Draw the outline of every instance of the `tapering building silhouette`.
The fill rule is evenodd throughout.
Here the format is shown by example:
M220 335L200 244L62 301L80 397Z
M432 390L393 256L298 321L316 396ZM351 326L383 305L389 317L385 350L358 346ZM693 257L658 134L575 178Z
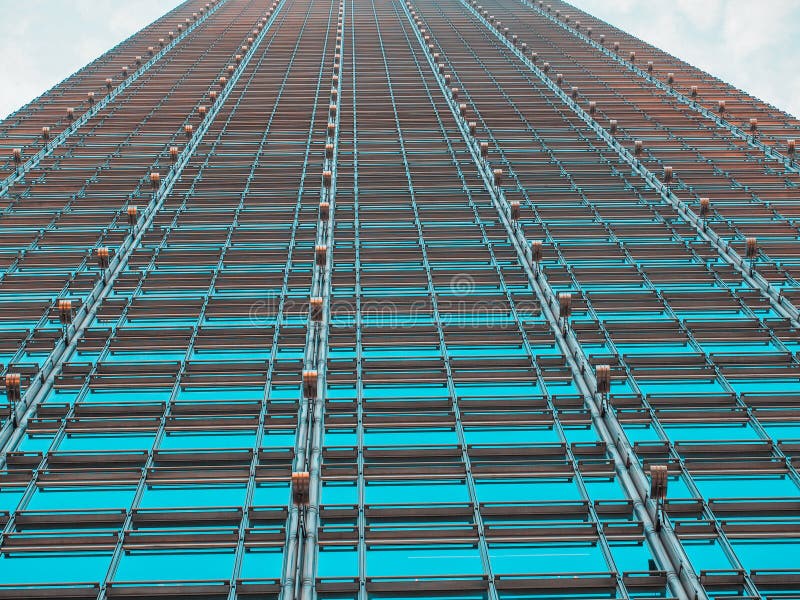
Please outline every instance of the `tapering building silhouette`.
M0 123L0 357L6 378L0 437L0 598L408 599L795 598L800 594L800 479L793 461L800 453L800 242L800 169L794 152L800 121L558 0L189 0Z

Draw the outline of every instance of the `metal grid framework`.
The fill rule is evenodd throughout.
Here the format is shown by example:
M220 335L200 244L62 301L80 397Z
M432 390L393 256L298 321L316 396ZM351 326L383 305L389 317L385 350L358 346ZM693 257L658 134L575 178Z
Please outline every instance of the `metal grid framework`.
M535 599L570 598L788 598L800 595L800 477L791 460L800 453L798 169L793 150L800 122L562 2L513 0L189 0L0 123L0 341L6 400L0 407L0 598L25 598Z

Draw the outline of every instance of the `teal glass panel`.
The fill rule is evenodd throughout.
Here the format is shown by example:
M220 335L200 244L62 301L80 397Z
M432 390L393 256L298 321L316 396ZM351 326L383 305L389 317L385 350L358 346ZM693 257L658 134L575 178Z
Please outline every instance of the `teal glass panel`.
M174 486L166 485L164 486L148 486L143 493L140 503L141 508L168 508L191 507L235 507L244 505L246 490L246 485L198 485Z
M764 570L777 569L796 570L798 566L798 557L800 557L800 539L748 540L732 539L731 544L739 561L745 570Z
M563 432L565 437L569 443L591 442L598 441L598 435L592 427L580 427L573 426L569 427L563 427Z
M651 425L623 423L622 426L625 433L631 443L642 442L657 441L661 439L657 430Z
M81 510L109 508L122 508L126 509L131 506L136 490L134 486L116 487L97 487L85 486L83 487L37 487L26 508L30 510L64 510L68 509Z
M266 547L262 548L247 548L242 556L241 577L247 579L280 578L283 562L283 547Z
M456 480L454 481L422 480L420 481L381 481L367 482L364 492L366 504L383 504L416 503L422 504L435 503L460 503L469 501L469 493L465 482Z
M286 506L290 500L289 483L259 483L254 487L253 505L258 506Z
M682 545L695 571L699 574L701 570L726 569L731 569L732 565L725 553L722 547L716 539L705 540L701 539L694 540L681 540Z
M82 402L99 402L103 403L126 402L168 402L171 394L171 388L145 389L96 389L90 388L82 400Z
M350 447L357 446L358 442L358 436L356 430L352 429L326 429L325 434L324 442L326 446L346 446Z
M432 445L458 445L458 438L454 428L410 428L382 428L366 429L364 433L364 446L391 446Z
M528 544L489 544L489 553L493 571L497 574L523 574L585 572L602 572L608 570L606 561L598 544L590 542L565 542L563 543Z
M152 448L155 438L155 433L142 435L128 435L124 434L114 435L80 434L67 435L62 438L56 450L67 452L98 451L146 451Z
M758 498L781 497L796 497L800 492L794 482L786 476L777 475L752 476L695 476L694 481L705 498Z
M114 581L166 581L228 579L233 571L235 553L231 550L216 549L205 551L174 550L154 551L128 550L122 555L114 577Z
M736 380L730 381L731 384L738 393L754 392L758 392L762 393L767 392L793 394L800 392L800 380L784 379L761 378L763 379L741 380Z
M24 487L5 487L0 490L0 510L5 511L14 511L17 507L25 491Z
M484 427L464 427L464 436L467 444L495 444L501 441L505 444L523 444L556 442L560 441L558 434L553 427L541 426L543 427L506 427L502 428Z
M589 495L592 499L615 500L628 499L621 486L615 479L588 477L584 477L583 481L587 489Z
M359 569L359 557L357 548L353 547L325 546L321 546L319 551L318 558L318 565L317 569L319 577L357 577Z
M162 437L159 447L161 449L175 450L194 449L252 448L255 444L256 432L212 432L208 431L200 432L194 431L192 432L170 432Z
M532 479L492 480L477 480L475 485L479 502L516 502L566 500L577 500L581 499L580 491L574 479L536 478Z
M182 401L200 402L205 401L219 401L223 399L227 401L244 400L261 400L263 396L263 392L262 388L240 387L229 386L224 389L224 393L221 398L220 388L182 387L178 390L177 400ZM298 398L298 394L295 394L294 398Z
M708 423L693 425L682 425L662 422L662 426L672 442L683 441L698 441L738 440L740 441L761 439L758 434L749 423Z
M295 443L296 434L293 429L277 429L275 430L267 430L263 433L262 440L262 447L268 448L289 447L293 447Z
M685 480L682 476L670 476L668 479L668 498L692 498L694 496Z
M358 503L358 486L354 483L348 482L326 481L322 485L321 500L321 504L343 504L352 505Z
M783 423L777 422L770 422L762 420L761 424L769 436L774 440L795 440L800 439L800 422L787 422Z
M653 562L652 555L643 541L611 540L609 546L616 567L619 572L624 572L647 571L656 566Z
M478 548L470 545L439 545L432 544L423 546L369 546L366 553L367 576L419 576L442 575L480 575L483 570Z
M637 380L637 384L644 394L682 394L705 393L725 393L727 390L718 380L704 380L696 379L683 381L679 379L671 380ZM613 386L611 391L618 392Z
M48 451L53 440L54 436L52 435L26 435L21 440L16 450L22 452L44 452Z

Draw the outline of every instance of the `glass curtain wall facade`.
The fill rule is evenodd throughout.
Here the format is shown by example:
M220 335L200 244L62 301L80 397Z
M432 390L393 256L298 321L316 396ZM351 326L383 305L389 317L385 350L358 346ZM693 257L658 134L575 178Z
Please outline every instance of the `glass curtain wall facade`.
M798 120L561 1L515 0L189 0L0 123L0 357L5 375L0 427L0 598L404 599L793 598L800 594L800 477L792 461L800 452L800 286Z

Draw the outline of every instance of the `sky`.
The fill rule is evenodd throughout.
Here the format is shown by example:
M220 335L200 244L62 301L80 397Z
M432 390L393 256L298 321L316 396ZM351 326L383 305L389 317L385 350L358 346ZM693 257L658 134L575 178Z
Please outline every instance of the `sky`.
M795 116L800 116L800 78L796 75L800 52L796 34L800 26L800 2L794 0L568 0L575 6L622 29L703 70Z
M793 37L800 28L800 1L790 0L572 0L575 5L752 94L796 116L800 116L800 77L796 77L800 48ZM0 78L0 120L179 3L179 0L0 0Z
M0 0L0 107L0 120L16 110L174 7L180 4L180 0Z

